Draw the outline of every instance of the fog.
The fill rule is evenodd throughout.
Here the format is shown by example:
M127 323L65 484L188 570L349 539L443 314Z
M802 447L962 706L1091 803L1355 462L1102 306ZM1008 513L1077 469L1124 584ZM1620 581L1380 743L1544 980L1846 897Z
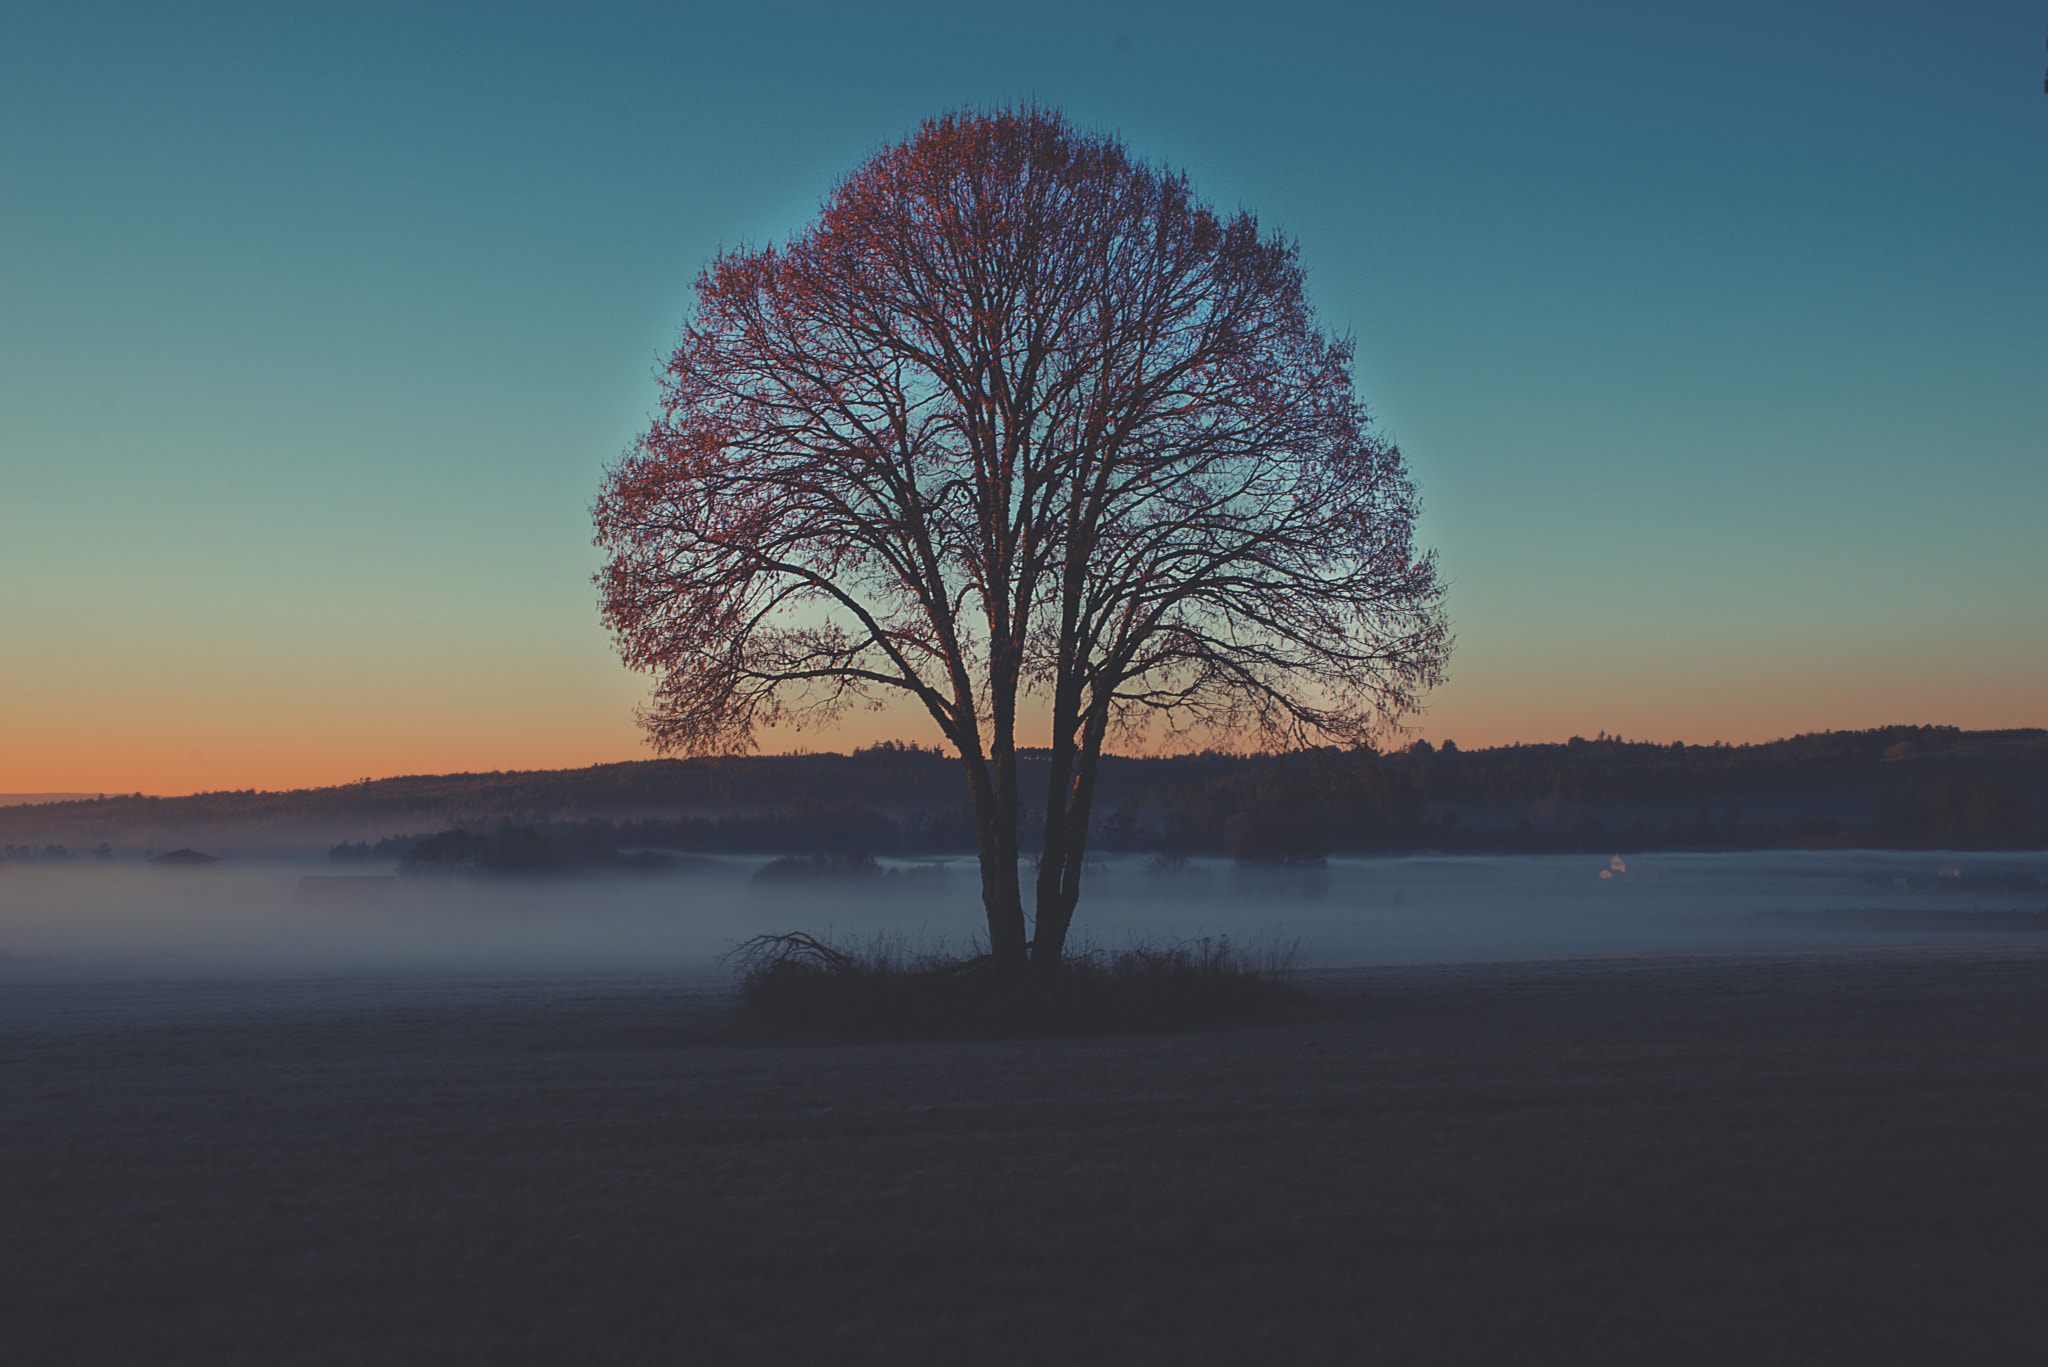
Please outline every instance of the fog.
M697 857L680 872L577 878L338 878L328 863L241 859L199 871L81 862L0 864L0 980L646 973L717 975L720 955L751 934L790 929L850 939L881 933L966 950L982 924L974 861L952 860L940 876L876 877L770 888L750 880L766 857ZM1250 945L1295 944L1304 966L1688 952L2048 942L2048 855L1852 852L1637 855L1620 862L1582 856L1332 858L1324 875L1252 874L1217 859L1166 869L1142 856L1111 855L1090 864L1075 938L1104 948L1221 934Z

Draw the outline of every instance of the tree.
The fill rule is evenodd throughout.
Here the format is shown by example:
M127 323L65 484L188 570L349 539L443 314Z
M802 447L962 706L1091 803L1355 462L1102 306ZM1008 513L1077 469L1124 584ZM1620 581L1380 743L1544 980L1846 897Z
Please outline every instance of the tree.
M1373 433L1351 387L1351 346L1316 328L1293 245L1198 203L1184 177L1136 162L1114 139L1077 132L1057 112L1031 109L941 117L869 160L835 189L816 224L786 245L722 252L697 280L698 310L662 373L661 414L609 474L595 509L604 618L628 664L659 676L642 721L659 750L697 755L747 750L763 725L824 723L851 708L910 698L929 711L966 770L976 820L991 954L1001 966L1056 971L1078 896L1099 756L1107 739L1165 727L1255 734L1262 743L1362 743L1392 727L1440 677L1449 646L1432 555L1414 551L1415 493L1396 448ZM1018 707L1034 694L1049 708L1052 767L1031 934L1018 879Z

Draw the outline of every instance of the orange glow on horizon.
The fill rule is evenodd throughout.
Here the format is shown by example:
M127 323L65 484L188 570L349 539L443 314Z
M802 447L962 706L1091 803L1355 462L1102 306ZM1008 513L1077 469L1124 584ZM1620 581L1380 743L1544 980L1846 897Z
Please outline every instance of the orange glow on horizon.
M387 719L366 715L336 717L313 729L287 707L186 709L181 717L139 717L115 726L47 726L32 736L11 738L0 771L0 793L142 793L173 796L205 791L316 788L400 775L572 768L654 758L630 712L615 696L605 705L571 707L424 708ZM1813 731L1934 723L1982 730L2048 723L2034 698L2020 698L2020 689L1985 690L1973 697L1901 696L1901 689L1852 701L1822 689L1787 689L1763 699L1736 694L1660 706L1616 688L1524 689L1513 711L1470 705L1449 691L1392 746L1420 737L1473 749L1518 743L1556 742L1601 731L1635 740L1752 743ZM831 729L763 731L758 740L761 753L847 751L893 739L937 746L942 740L930 719L901 708L851 714ZM1178 753L1202 747L1183 738L1176 743L1116 747L1121 753ZM1043 743L1026 730L1024 744Z

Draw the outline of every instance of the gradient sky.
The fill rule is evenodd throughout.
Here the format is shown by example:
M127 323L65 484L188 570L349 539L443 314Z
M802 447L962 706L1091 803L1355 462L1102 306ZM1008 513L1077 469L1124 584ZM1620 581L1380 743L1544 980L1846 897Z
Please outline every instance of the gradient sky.
M652 369L688 312L692 279L718 246L781 239L805 225L838 176L938 111L1035 98L1189 172L1200 194L1297 238L1323 323L1357 335L1359 392L1409 457L1447 578L1458 649L1419 732L1471 746L1597 732L1705 742L1930 720L1974 727L2048 724L2048 37L2039 5L1167 5L389 6L12 4L0 24L0 792L283 788L410 772L570 766L645 755L631 712L647 681L618 667L596 617L588 503L655 403ZM769 733L768 748L825 748L930 730L886 714L835 733Z

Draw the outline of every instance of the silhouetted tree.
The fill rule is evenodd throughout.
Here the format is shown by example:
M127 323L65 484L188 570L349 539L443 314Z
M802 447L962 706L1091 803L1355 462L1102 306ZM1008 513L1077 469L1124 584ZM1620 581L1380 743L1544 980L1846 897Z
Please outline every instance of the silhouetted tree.
M1057 967L1077 895L1104 739L1161 719L1172 729L1206 726L1276 742L1359 741L1395 722L1439 676L1448 647L1432 557L1413 550L1414 492L1396 448L1371 433L1351 386L1351 349L1313 324L1293 246L1197 202L1183 177L1139 164L1114 139L1077 133L1056 112L1025 110L935 120L843 181L814 226L784 246L722 253L697 281L698 311L664 372L662 415L609 475L595 509L605 618L627 663L660 676L644 725L663 751L740 752L763 725L818 723L895 695L927 709L967 769L992 954L1001 965ZM1019 696L1035 688L1050 703L1050 774L1032 938L1019 894Z

